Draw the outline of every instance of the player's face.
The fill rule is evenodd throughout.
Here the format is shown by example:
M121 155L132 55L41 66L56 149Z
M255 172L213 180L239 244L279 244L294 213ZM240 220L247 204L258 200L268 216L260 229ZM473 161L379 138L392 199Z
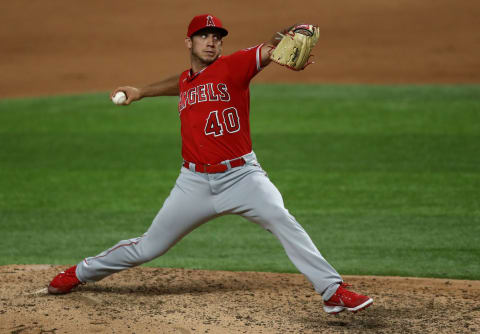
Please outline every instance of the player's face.
M191 51L192 58L194 58L207 65L213 62L221 55L222 47L222 35L218 31L212 30L205 30L196 34L189 39L187 39L187 46Z

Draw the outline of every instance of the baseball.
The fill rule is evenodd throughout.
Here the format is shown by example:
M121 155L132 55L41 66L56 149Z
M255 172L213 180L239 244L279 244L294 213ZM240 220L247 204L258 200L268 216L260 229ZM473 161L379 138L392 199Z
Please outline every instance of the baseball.
M117 104L123 104L127 99L126 95L123 91L119 91L114 95L112 99L113 103Z

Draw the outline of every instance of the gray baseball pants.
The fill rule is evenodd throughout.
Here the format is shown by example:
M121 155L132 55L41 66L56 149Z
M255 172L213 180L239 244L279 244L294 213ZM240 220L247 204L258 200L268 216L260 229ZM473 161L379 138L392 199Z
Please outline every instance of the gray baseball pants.
M223 173L211 174L199 173L183 167L174 187L146 233L140 237L121 241L111 248L94 257L86 258L77 265L76 274L80 281L85 282L98 281L114 273L142 264L162 255L186 235L204 223L216 217L227 214L236 214L244 217L274 234L282 244L289 258L297 268L313 285L315 290L322 295L324 300L328 300L335 292L342 280L339 274L321 255L306 232L284 206L281 194L269 179L257 161L255 154L252 152L244 156L246 164L240 167L232 168Z

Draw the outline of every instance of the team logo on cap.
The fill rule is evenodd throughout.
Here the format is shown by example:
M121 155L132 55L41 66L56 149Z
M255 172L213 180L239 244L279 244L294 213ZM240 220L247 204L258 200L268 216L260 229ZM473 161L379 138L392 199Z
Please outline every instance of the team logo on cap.
M212 26L214 27L215 25L213 21L213 17L209 15L206 17L207 21L206 26Z

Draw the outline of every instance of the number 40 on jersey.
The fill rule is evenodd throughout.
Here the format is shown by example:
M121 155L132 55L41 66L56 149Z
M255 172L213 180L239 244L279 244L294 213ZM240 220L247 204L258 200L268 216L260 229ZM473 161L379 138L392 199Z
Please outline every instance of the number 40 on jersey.
M234 133L240 131L240 123L238 113L235 107L231 107L224 109L220 114L217 110L211 111L207 119L205 127L205 135L214 135L215 137L223 135L225 130L229 133Z

